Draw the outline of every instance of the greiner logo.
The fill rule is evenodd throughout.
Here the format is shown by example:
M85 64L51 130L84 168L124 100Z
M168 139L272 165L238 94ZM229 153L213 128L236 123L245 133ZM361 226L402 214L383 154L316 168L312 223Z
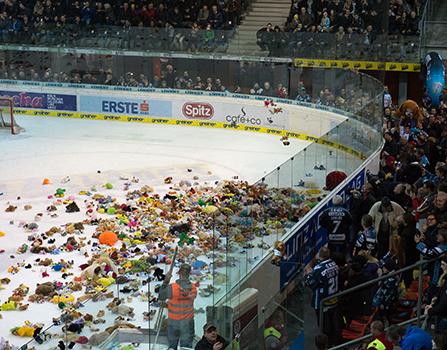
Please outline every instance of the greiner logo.
M244 124L261 125L261 119L259 118L247 116L247 114L242 106L241 110L242 114L236 115L227 115L226 117L226 121L232 123L236 123L236 124L240 123Z
M214 115L214 109L212 105L208 103L203 103L199 102L199 103L188 102L183 105L182 110L184 116L188 118L201 119L211 119Z

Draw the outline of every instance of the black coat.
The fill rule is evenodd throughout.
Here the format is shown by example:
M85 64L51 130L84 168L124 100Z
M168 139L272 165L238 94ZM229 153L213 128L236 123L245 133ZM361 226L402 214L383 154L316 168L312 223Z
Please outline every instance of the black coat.
M196 350L212 350L214 344L212 344L203 336L201 340L196 344L195 349ZM219 335L217 335L217 342L219 342L223 344L222 350L226 348L229 344L224 338Z

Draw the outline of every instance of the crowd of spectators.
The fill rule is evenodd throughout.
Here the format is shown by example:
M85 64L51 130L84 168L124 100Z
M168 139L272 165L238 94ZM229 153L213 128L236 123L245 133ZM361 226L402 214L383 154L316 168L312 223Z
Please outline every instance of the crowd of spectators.
M164 1L107 0L87 1L45 0L8 0L0 2L0 34L2 42L13 43L67 46L91 46L107 48L136 49L188 50L190 51L224 49L229 35L234 27L239 24L247 5L244 0L216 1L205 0L201 1L182 0Z
M283 27L269 23L257 32L257 42L262 50L269 50L272 56L279 56L291 50L298 57L325 58L335 57L340 58L356 57L361 58L371 57L404 56L415 51L416 40L396 40L396 38L404 36L419 36L419 24L423 7L421 1L390 0L388 8L386 2L381 1L353 0L315 0L311 1L303 0L293 0L287 21ZM379 38L386 33L388 41Z
M421 259L439 259L424 265L423 311L427 317L423 327L433 335L439 344L438 349L446 349L447 320L447 104L443 99L438 107L434 107L428 99L421 102L424 113L422 127L413 120L410 114L400 117L395 116L396 107L392 103L391 96L386 89L384 99L384 121L383 130L385 143L380 160L380 172L376 175L369 175L367 183L359 190L351 190L352 200L349 208L350 224L343 226L340 222L339 210L335 202L330 215L337 223L319 222L329 233L329 249L320 252L320 258L307 272L307 282L314 292L314 300L320 300L339 291L346 290L414 264ZM341 342L340 334L347 336L353 331L352 325L363 323L370 317L381 321L382 328L415 316L418 296L418 280L410 269L399 274L392 274L387 278L335 300L325 302L325 318L330 317L332 326L325 330L332 344ZM433 349L429 347L416 347L413 338L393 328L387 338L395 345L401 344L402 349ZM338 266L336 288L320 289L324 280L322 271L331 271L333 262ZM343 253L336 252L337 240L345 236ZM334 317L344 321L345 332L335 328ZM416 332L427 339L429 335L418 328L411 328ZM363 349L375 348L368 342ZM319 305L316 301L314 306L319 313Z

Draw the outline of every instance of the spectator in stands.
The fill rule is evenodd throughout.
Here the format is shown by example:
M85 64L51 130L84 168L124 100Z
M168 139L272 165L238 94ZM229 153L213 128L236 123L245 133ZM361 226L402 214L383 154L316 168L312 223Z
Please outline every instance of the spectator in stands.
M332 198L332 206L323 211L319 219L319 225L326 230L328 241L328 247L331 252L346 253L348 252L348 246L351 239L351 226L352 218L350 214L343 206L343 200L341 196L337 195Z
M379 267L379 260L373 256L366 250L361 250L358 252L358 256L362 256L362 257L366 258L366 262L363 268L363 272L368 280L372 280L377 278L379 277L378 273Z
M372 337L373 337L371 342L367 345L366 349L369 350L393 350L394 346L393 345L386 337L386 335L384 331L385 330L383 322L379 321L373 321L370 326L370 330Z
M378 243L377 239L377 235L376 231L374 227L374 223L373 218L367 214L362 217L361 222L362 228L363 226L363 231L359 233L354 247L353 256L357 255L360 250L366 250L370 255L375 257L377 254Z
M413 215L409 212L405 212L402 216L398 217L397 221L398 223L398 235L401 237L404 256L404 265L408 266L416 263L419 259L419 252L416 248L415 237L420 235L420 233L416 227L416 222ZM413 279L413 270L408 270L403 273L403 280L407 288L409 288Z
M385 254L389 249L389 241L391 234L396 233L397 225L396 218L404 213L403 208L398 204L392 201L387 197L383 197L381 201L376 202L372 207L369 214L373 219L375 229L377 233L378 248L377 255L379 258L385 255Z
M436 297L432 299L431 304L426 306L425 310L429 317L436 316L437 318L436 327L436 331L441 333L443 332L447 332L447 256L441 260L440 268L441 266L441 275L439 279L438 286L438 292Z
M417 248L421 253L424 257L431 258L435 258L441 256L447 252L447 228L443 228L438 230L437 237L437 241L438 245L434 248L430 248L424 243L422 234L415 236L415 241L417 244ZM434 264L433 271L431 277L430 283L432 288L429 296L433 296L437 288L441 272L441 261L437 260Z
M335 294L339 291L338 280L339 282L339 269L335 262L330 257L330 251L327 247L322 247L319 252L318 256L319 262L312 267L308 267L306 270L305 279L305 284L312 289L313 293L312 300L312 306L316 312L318 324L323 323L323 331L328 336L330 345L338 344L341 331L341 322L338 307L338 302L336 298L331 299L325 302L324 307L325 307L323 320L319 320L320 301L325 298Z
M398 183L394 188L392 198L392 200L401 206L404 210L408 210L411 208L412 204L412 200L411 196L407 193L411 187L409 185L402 183Z
M295 99L295 100L303 102L311 102L311 98L309 94L306 91L306 87L305 89L304 85L301 85L298 89L298 93Z
M273 27L271 23L267 23L266 27L261 28L256 34L258 46L264 51L269 49L273 39Z
M363 215L368 214L371 208L378 200L374 197L374 189L372 184L368 182L363 187L362 185L361 192L355 189L351 190L352 197L351 204L350 212L352 216L353 222L353 233L357 233L361 230L363 230L361 223L361 219Z
M388 331L388 336L394 345L400 345L403 350L432 350L433 346L431 336L426 332L420 328L415 326L409 326L408 328L396 326L392 325Z
M427 215L426 224L423 225L421 229L421 241L423 241L427 247L428 249L432 249L436 247L438 243L437 241L438 227L438 221L436 216L433 212Z
M368 314L371 308L370 301L372 297L371 292L371 288L367 287L348 294L340 301L343 318L347 321L345 322L349 324L352 319L355 319L363 315ZM343 286L345 290L349 289L362 284L368 281L365 271L365 267L367 262L366 258L362 256L354 256L348 265L349 267L348 277Z
M264 96L273 97L275 96L275 92L271 87L270 83L266 81L263 85L263 90L262 95Z
M199 342L195 345L195 350L221 350L225 349L228 345L228 341L224 338L218 334L216 326L212 323L206 323L203 327L204 334Z
M263 89L258 85L260 84L256 82L250 90L250 94L255 95L263 95Z
M312 18L307 11L305 7L301 7L299 15L299 20L305 30L307 30L310 26L312 23Z
M389 323L390 319L389 318L392 311L394 307L394 303L398 300L399 294L399 286L400 280L399 275L393 275L381 281L379 288L376 292L373 298L372 306L378 308L380 316ZM384 264L382 268L382 275L386 275L392 272L397 270L398 266L392 259L388 259Z
M288 97L287 90L284 86L283 84L278 84L275 93L276 97L281 98L286 98Z
M266 321L265 325L264 334L264 344L266 350L281 350L286 348L288 341L287 331L285 325L285 318L283 310L277 309L270 318Z

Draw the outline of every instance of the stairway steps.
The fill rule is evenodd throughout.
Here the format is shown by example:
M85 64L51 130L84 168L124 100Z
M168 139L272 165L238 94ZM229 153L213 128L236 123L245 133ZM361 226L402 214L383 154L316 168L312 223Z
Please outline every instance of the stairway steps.
M235 36L230 40L227 52L230 54L243 55L269 56L267 51L262 51L256 43L256 34L258 30L266 26L267 23L271 23L283 27L289 14L290 5L292 0L279 0L275 1L269 0L254 0L254 2L250 5L249 10L245 18L237 28Z
M277 3L266 5L258 3L255 3L251 5L252 10L253 9L263 9L283 9L285 8L290 9L290 6L279 3Z

